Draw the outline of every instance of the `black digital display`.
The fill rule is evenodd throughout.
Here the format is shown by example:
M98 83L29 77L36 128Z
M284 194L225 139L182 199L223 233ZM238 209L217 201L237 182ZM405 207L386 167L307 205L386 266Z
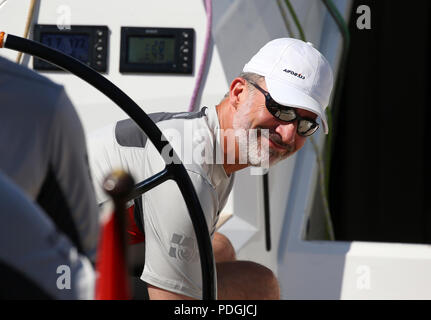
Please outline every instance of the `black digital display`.
M120 73L168 73L189 74L193 74L194 58L194 30L190 28L172 28L150 27L129 27L125 26L121 28L120 68Z
M84 63L89 62L89 41L90 43L89 35L83 34L72 34L50 33L42 33L40 41L44 44L50 47L60 51L77 59Z
M151 37L133 36L128 37L128 55L127 60L129 63L152 64L164 64L173 63L175 58L175 39L168 37Z
M107 72L108 66L109 38L109 27L101 25L72 25L70 29L66 30L61 30L55 25L36 24L34 27L33 38L34 40L59 51L78 60L88 66L99 72ZM33 60L33 67L35 70L46 71L65 72L62 69L46 61L35 57Z

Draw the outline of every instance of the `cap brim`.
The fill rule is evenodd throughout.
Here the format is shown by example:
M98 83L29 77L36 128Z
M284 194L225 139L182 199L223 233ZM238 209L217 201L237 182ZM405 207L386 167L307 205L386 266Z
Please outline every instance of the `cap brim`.
M272 98L278 103L282 105L289 106L306 110L314 113L319 116L322 121L325 134L328 134L329 129L325 112L322 106L314 99L300 90L296 89L295 87L286 85L286 82L282 82L274 79L269 78L265 78L266 84L269 92Z

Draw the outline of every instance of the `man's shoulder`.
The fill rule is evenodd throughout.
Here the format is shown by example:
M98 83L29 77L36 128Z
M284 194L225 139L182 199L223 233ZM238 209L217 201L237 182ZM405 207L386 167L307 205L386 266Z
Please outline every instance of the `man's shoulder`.
M186 112L168 113L164 112L149 114L149 116L156 124L163 135L164 141L169 141L175 152L187 170L201 176L211 184L211 176L213 171L214 161L213 162L214 137L206 122L203 111L190 113ZM124 119L106 126L96 131L91 132L87 137L89 145L98 149L103 149L104 154L122 154L122 157L127 157L130 163L141 161L143 156L155 170L163 170L163 158L173 161L175 161L170 148L164 148L161 156L152 143L148 144L149 140L148 136L139 127L132 119ZM110 151L106 149L107 147L116 149ZM205 153L211 154L206 158Z
M11 81L18 81L22 83L25 89L25 85L33 86L35 85L41 88L60 90L64 89L62 86L55 83L46 77L41 75L34 71L26 67L13 62L5 58L0 57L0 73L2 78L6 78Z
M64 98L66 94L63 86L55 83L46 77L41 75L26 67L17 64L9 60L0 57L0 83L8 84L3 87L2 95L4 99L18 97L21 101L20 106L26 109L26 112L34 112L35 116L44 111L51 113L54 109L58 110L59 106L66 106L70 103L65 103ZM22 109L16 109L17 112L22 112Z
M213 187L211 176L216 165L215 160L214 148L216 141L213 133L209 128L205 114L205 109L198 112L188 113L175 113L171 114L163 120L157 123L164 136L171 144L187 171L199 175Z
M201 118L203 114L199 112L195 113L181 112L174 113L162 112L152 113L148 114L149 118L156 124L161 131L164 137L168 140L172 137L177 140L185 141L193 138L192 136L188 137L186 131L188 126L189 127L203 126L187 120L197 120ZM142 129L131 119L125 119L117 122L113 125L115 129L115 137L118 144L125 147L145 148L148 138Z

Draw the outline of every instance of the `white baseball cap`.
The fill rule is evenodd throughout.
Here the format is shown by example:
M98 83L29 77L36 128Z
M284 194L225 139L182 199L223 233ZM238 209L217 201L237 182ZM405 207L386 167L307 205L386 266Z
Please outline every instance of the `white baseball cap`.
M269 42L257 52L243 68L243 72L250 72L258 74L265 77L266 84L271 97L279 104L307 110L317 114L322 120L325 134L329 132L325 110L329 103L331 93L333 86L333 73L329 63L321 53L313 47L311 43L292 38L280 38Z

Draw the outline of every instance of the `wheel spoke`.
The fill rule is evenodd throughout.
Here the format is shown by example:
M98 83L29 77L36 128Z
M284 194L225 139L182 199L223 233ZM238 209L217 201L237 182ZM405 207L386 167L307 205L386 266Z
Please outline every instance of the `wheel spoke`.
M155 187L172 178L172 175L170 171L166 168L165 169L154 175L135 185L135 187L133 191L129 197L128 201L132 200L139 197L140 196L151 189Z

